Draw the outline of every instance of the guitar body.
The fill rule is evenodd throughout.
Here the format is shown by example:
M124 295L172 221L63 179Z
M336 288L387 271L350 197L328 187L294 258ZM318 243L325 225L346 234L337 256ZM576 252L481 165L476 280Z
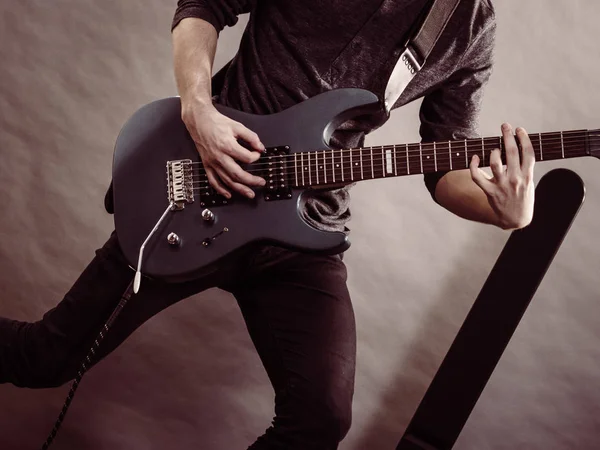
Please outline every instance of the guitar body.
M194 200L181 209L169 211L164 220L146 245L143 259L142 272L147 275L168 280L183 280L190 279L234 252L252 243L265 242L303 251L333 254L346 250L350 245L346 235L340 232L327 232L316 229L305 222L301 216L304 189L290 189L283 199L267 200L269 192L264 188L258 188L253 200L236 195L224 205L222 196L215 196L205 199L195 190ZM113 165L113 194L116 231L124 254L131 266L137 266L140 247L169 205L167 170L167 161L191 160L195 179L194 186L207 186L198 152L181 119L180 98L174 97L153 102L139 109L123 127L116 142ZM289 154L309 150L325 150L332 132L344 121L364 113L377 106L378 100L374 94L360 89L343 89L324 93L276 114L259 116L245 113L217 105L220 112L256 132L267 148L289 146ZM248 171L265 163L265 156L244 168ZM168 242L168 237L172 232L180 238L178 246ZM207 208L214 217L207 221L203 213Z

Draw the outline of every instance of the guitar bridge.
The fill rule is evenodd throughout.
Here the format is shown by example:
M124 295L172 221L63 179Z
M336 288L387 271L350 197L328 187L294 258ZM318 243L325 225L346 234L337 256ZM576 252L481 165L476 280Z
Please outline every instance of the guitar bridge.
M168 202L174 204L174 209L179 210L184 209L186 203L191 205L194 201L192 160L186 159L180 160L168 161L166 166L167 174Z

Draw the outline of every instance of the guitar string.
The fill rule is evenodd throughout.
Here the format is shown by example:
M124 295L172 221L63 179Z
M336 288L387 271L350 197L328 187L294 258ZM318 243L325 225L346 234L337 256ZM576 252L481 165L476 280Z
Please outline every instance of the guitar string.
M446 152L435 156L427 155L424 159L417 155L409 155L408 159L409 163L420 163L422 158L424 164L428 164L432 161L449 164L450 160L461 163L465 161L464 152L458 156L450 155ZM362 158L363 163L369 169L372 167L388 167L389 163L389 159L381 157L381 154L374 154L372 158L368 155ZM312 171L317 171L316 166L319 166L319 172L324 166L326 170L334 170L328 158L324 164L318 161L316 165L314 159L309 162L308 159L304 165L298 160L297 168L303 167ZM576 157L588 156L585 146L579 146L569 149L569 155L565 155L565 159ZM562 150L548 149L541 154L551 160L562 159L563 154ZM339 159L333 161L338 169L342 164L345 169L350 168L350 159L343 160ZM400 157L392 158L392 163L394 166L398 163L405 167L407 159L404 154ZM264 172L264 169L254 170L258 164L254 164L248 171L249 173L258 172ZM480 152L468 152L467 157L470 163L472 156L477 155L481 157ZM360 159L352 161L352 167L356 167L362 161ZM204 167L197 166L191 169L196 172L203 171ZM289 169L294 168L289 163L286 168ZM506 157L505 153L502 153L501 158ZM544 160L539 159L535 162L543 162ZM487 166L489 163L489 157L486 161ZM505 160L503 158L503 164L505 164ZM372 165L368 162L372 160ZM488 154L492 153L485 150ZM574 156L575 152L578 156Z
M409 144L387 145L346 149L330 149L312 150L282 155L274 155L271 157L292 157L299 154L328 153L332 151L337 152L356 152L385 149L392 150L394 149L403 151L408 147L410 153L418 153L423 150L428 151L438 150L447 152L448 148L448 142L455 144L451 147L461 147L456 149L463 151L464 140L460 141L446 141L436 142L435 146L431 143L413 143ZM563 143L568 144L575 144L591 142L596 139L600 141L600 136L587 138L584 136L564 136L563 139L559 138L554 139L542 140L542 148L545 146L550 146ZM493 146L498 143L499 138L484 138L484 146ZM481 145L481 139L467 140L467 147L469 144L476 145ZM536 141L531 143L535 146L539 147L539 139L536 138ZM191 164L200 164L198 161ZM489 141L495 139L494 143ZM471 150L475 152L481 150ZM495 146L494 149L500 148Z
M448 153L458 150L456 158L462 162L462 156L465 154L462 148L452 149L453 142L461 148L460 144L467 143L465 144L474 143L479 145L483 143L481 150L467 149L467 158L471 157L475 154L479 154L482 151L491 153L492 150L484 148L493 140L492 145L496 144L496 140L500 141L501 136L476 139L468 139L460 141L449 141L450 147L447 152L444 148L445 142L394 145L378 146L350 149L317 150L309 153L323 155L325 164L319 166L317 157L313 158L317 160L314 168L306 152L307 158L304 174L309 173L311 178L313 174L317 176L322 174L324 178L330 175L332 179L336 172L333 167L328 164L330 150L333 154L333 162L339 170L341 164L344 171L352 167L358 167L358 162L355 162L353 166L349 166L350 161L342 161L343 154L351 153L351 155L358 152L358 159L365 159L364 151L369 153L390 150L394 151L392 166L394 169L394 175L397 171L398 159L403 163L407 161L409 168L414 164L416 153L419 153L417 163L419 170L424 151L437 150L436 146L440 145L439 152L435 151L434 161L439 162L439 165L447 164L456 159ZM545 154L548 158L557 159L551 157L564 154L564 144L572 146L575 144L582 144L582 147L568 148L569 153L578 152L582 152L582 156L588 156L584 153L586 152L585 143L595 144L600 140L600 136L589 134L588 130L578 131L563 132L561 137L556 133L552 133L555 138L549 138L547 133L542 133L540 138L540 134L531 134L532 145L539 148L541 140L542 148L539 149L534 148L534 154L540 153L541 159ZM297 165L297 157L298 153L283 155L275 155L271 157L275 162L258 163L254 163L252 169L248 170L249 173L264 172L259 167L289 162L293 161ZM373 154L381 163L376 162L371 158L373 164L367 164L366 170L376 171L383 170L384 167L389 168L387 158L385 164L383 161L383 155ZM202 162L193 162L193 169L197 171L203 172ZM556 149L548 147L544 153L543 146L551 147L551 145L561 143L561 148ZM208 180L194 180L195 176L192 183L201 183L208 184ZM210 186L193 188L199 190L210 189ZM431 163L431 154L428 159L423 160L423 163ZM506 148L502 148L502 157L504 157L506 152ZM408 148L418 146L421 148L412 150ZM398 147L402 156L398 157L397 153ZM205 172L198 175L202 176L207 176ZM368 160L370 155L368 153L365 158ZM416 170L416 174L424 173ZM288 178L292 175L288 171ZM385 176L381 176L377 178L385 178ZM365 179L363 176L358 179ZM325 184L323 183L313 183L316 184ZM496 147L493 150L500 148Z
M394 159L401 164L408 160L411 165L415 163L420 165L421 159L424 164L432 161L440 163L461 162L465 161L465 152L460 152L458 156L453 154L451 158L447 151L434 155L420 155L411 154L407 157L404 152L400 155L386 155L382 156L381 153L374 153L372 159L370 155L359 155L352 162L353 166L358 166L362 161L368 168L372 167L380 167L387 166L390 158ZM304 161L291 159L287 159L273 162L270 164L277 166L281 164L286 164L289 170L291 166L304 167L312 171L332 170L332 158L327 158L322 162L316 158ZM563 159L563 155L563 151L555 149L547 149L541 153L541 159L537 159L537 162L542 162L546 159ZM585 146L579 146L570 148L564 158L567 159L577 157L589 156L586 152ZM255 163L245 172L252 173L261 173L269 168L269 163ZM343 164L344 168L349 167L350 162L350 158L344 159L338 158L333 160L333 164L338 168ZM481 165L481 150L466 153L469 162L475 154L480 157L480 167ZM202 171L204 168L201 162L191 169L197 171ZM484 155L491 155L491 150L484 149ZM502 151L501 158L505 161L506 153ZM489 165L489 158L486 158L486 166ZM536 159L540 152L536 151ZM371 159L373 164L369 163ZM278 169L275 166L273 170Z
M369 152L395 151L405 158L406 152L411 156L421 156L423 152L433 151L435 147L422 144L419 149L419 144L404 144L395 146L381 146L367 147L352 149L337 149L321 150L301 152L283 155L273 155L271 162L258 162L252 163L254 168L267 166L270 164L276 164L283 159L298 163L297 157L300 155L308 160L313 155L320 155L315 157L317 160L322 154L326 162L331 161L331 154L333 151L333 158L340 158L349 154L356 155L369 158ZM542 156L548 154L552 151L562 153L562 148L544 148L559 144L565 144L565 147L581 144L585 147L586 143L596 144L600 142L600 136L597 143L593 139L595 138L583 139L576 139L565 137L562 139L543 141L541 150ZM459 153L458 159L464 154L464 148L449 148L440 143L436 145L435 152L436 156L442 157L447 156L449 152L455 152ZM482 151L487 152L498 149L500 147L488 148L495 143L484 142L483 149L467 149L467 154L478 154ZM534 143L534 153L540 153L539 142ZM195 166L202 165L203 163L199 161L190 163ZM564 151L572 152L576 149L569 148ZM501 149L503 155L505 154L506 148ZM451 142L461 143L465 141L452 141ZM379 157L379 154L373 156ZM576 150L580 150L577 146Z
M497 145L502 137L499 136L495 137L473 138L458 140L444 140L433 142L412 143L404 144L390 144L364 147L360 148L340 149L332 149L338 152L341 150L345 152L385 148L390 147L402 148L409 147L420 147L427 150L432 150L436 147L447 148L448 143L454 144L462 148L466 141L467 145L480 145L482 141L487 145ZM542 135L542 145L549 145L558 144L563 141L573 143L585 142L589 140L600 140L600 136L588 135L588 132L565 132L562 137L558 134L551 137ZM534 134L530 136L533 145L540 144L539 134ZM306 151L303 153L325 151L331 151L331 149L321 149L319 150L312 150ZM273 155L276 156L291 156L289 155Z
M460 163L465 162L464 153L460 156L450 158L447 152L437 156L437 158L428 157L423 159L423 164L429 164L433 161L437 161L438 165L449 165L450 161ZM314 164L314 160L308 161L303 165L298 163L298 167L303 167L308 171L321 173L321 170L334 172L334 169L327 159L326 164ZM372 164L367 163L363 168L370 171L371 167L379 169L385 167L389 167L389 161L382 162L381 155L375 155L377 159L373 159ZM344 161L338 160L334 162L336 170L342 168L347 170L353 167L358 167L361 161L352 161L352 166L350 166L350 159ZM562 159L562 150L548 150L542 153L551 160ZM392 167L400 166L405 167L407 159L403 154L401 158L396 158L396 161L391 161ZM408 159L409 165L418 164L420 169L421 158L417 155L411 155ZM570 149L570 153L583 153L575 157L588 156L585 153L585 146ZM251 169L246 171L249 173L257 173L264 172L264 169L255 170L253 165ZM192 168L196 172L203 172L203 167ZM470 165L470 158L475 155L481 156L477 153L473 153L468 156ZM368 161L372 158L368 157L363 159ZM288 170L293 168L288 165ZM486 167L490 162L486 161ZM543 162L541 159L536 162ZM481 166L481 157L480 159L480 168ZM505 165L505 160L502 164ZM558 158L553 157L558 156Z
M364 168L364 172L368 174L372 172L377 172L374 178L357 177L353 180L348 180L346 175L344 182L341 179L340 173L336 172L336 178L338 179L338 183L333 182L334 169L330 168L326 169L322 173L319 169L319 174L327 175L328 178L332 180L332 183L312 183L294 184L293 186L301 187L304 185L318 185L339 184L339 182L350 183L357 181L372 179L377 179L392 178L396 176L395 174L388 174L385 176L380 175L381 171L385 166L387 169L387 165L383 164L375 164L372 171L370 165ZM208 180L196 180L197 177L192 176L192 184L209 184ZM410 174L406 172L405 166L404 164L400 175L414 175L425 174L419 171ZM211 189L210 185L205 187L193 187L193 190L202 190ZM558 152L547 152L548 156L562 155L560 151ZM438 159L438 165L449 162L449 159L445 160ZM311 175L314 179L316 171L313 169ZM438 170L440 171L445 171L449 168L445 167ZM299 173L296 181L300 181L301 174ZM288 173L288 180L293 174ZM346 173L349 167L345 166ZM560 158L554 158L553 160L560 160ZM324 181L325 177L323 177L323 180L318 181ZM418 168L420 169L420 163ZM306 181L306 174L305 177L305 182Z

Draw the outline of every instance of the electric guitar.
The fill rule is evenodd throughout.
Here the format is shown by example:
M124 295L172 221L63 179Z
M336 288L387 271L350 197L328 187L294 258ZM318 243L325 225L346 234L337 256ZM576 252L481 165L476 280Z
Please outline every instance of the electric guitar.
M139 286L140 266L143 274L168 280L186 280L250 243L262 241L304 251L334 254L345 250L351 245L345 233L321 231L307 224L301 216L304 190L369 180L468 168L472 155L479 155L482 167L489 165L489 155L494 148L504 148L501 137L332 150L327 144L334 130L344 121L363 114L378 105L378 98L368 91L357 89L341 89L323 93L279 113L270 115L252 115L218 105L219 112L257 132L267 151L254 163L242 167L246 170L267 180L266 186L255 189L255 199L234 195L229 201L210 187L197 150L182 121L180 99L176 97L159 100L142 107L125 124L116 141L113 165L113 196L116 231L124 254L131 265L138 268L136 290ZM587 156L600 157L600 130L579 130L550 133L530 134L537 161Z

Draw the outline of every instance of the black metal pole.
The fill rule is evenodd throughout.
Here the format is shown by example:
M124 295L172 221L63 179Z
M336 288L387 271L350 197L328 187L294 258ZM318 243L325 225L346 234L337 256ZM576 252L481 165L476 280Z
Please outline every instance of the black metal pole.
M446 450L452 448L503 353L585 199L585 185L578 175L568 169L556 169L543 176L537 187L533 221L528 227L513 232L498 259L488 278L399 443L395 450Z

